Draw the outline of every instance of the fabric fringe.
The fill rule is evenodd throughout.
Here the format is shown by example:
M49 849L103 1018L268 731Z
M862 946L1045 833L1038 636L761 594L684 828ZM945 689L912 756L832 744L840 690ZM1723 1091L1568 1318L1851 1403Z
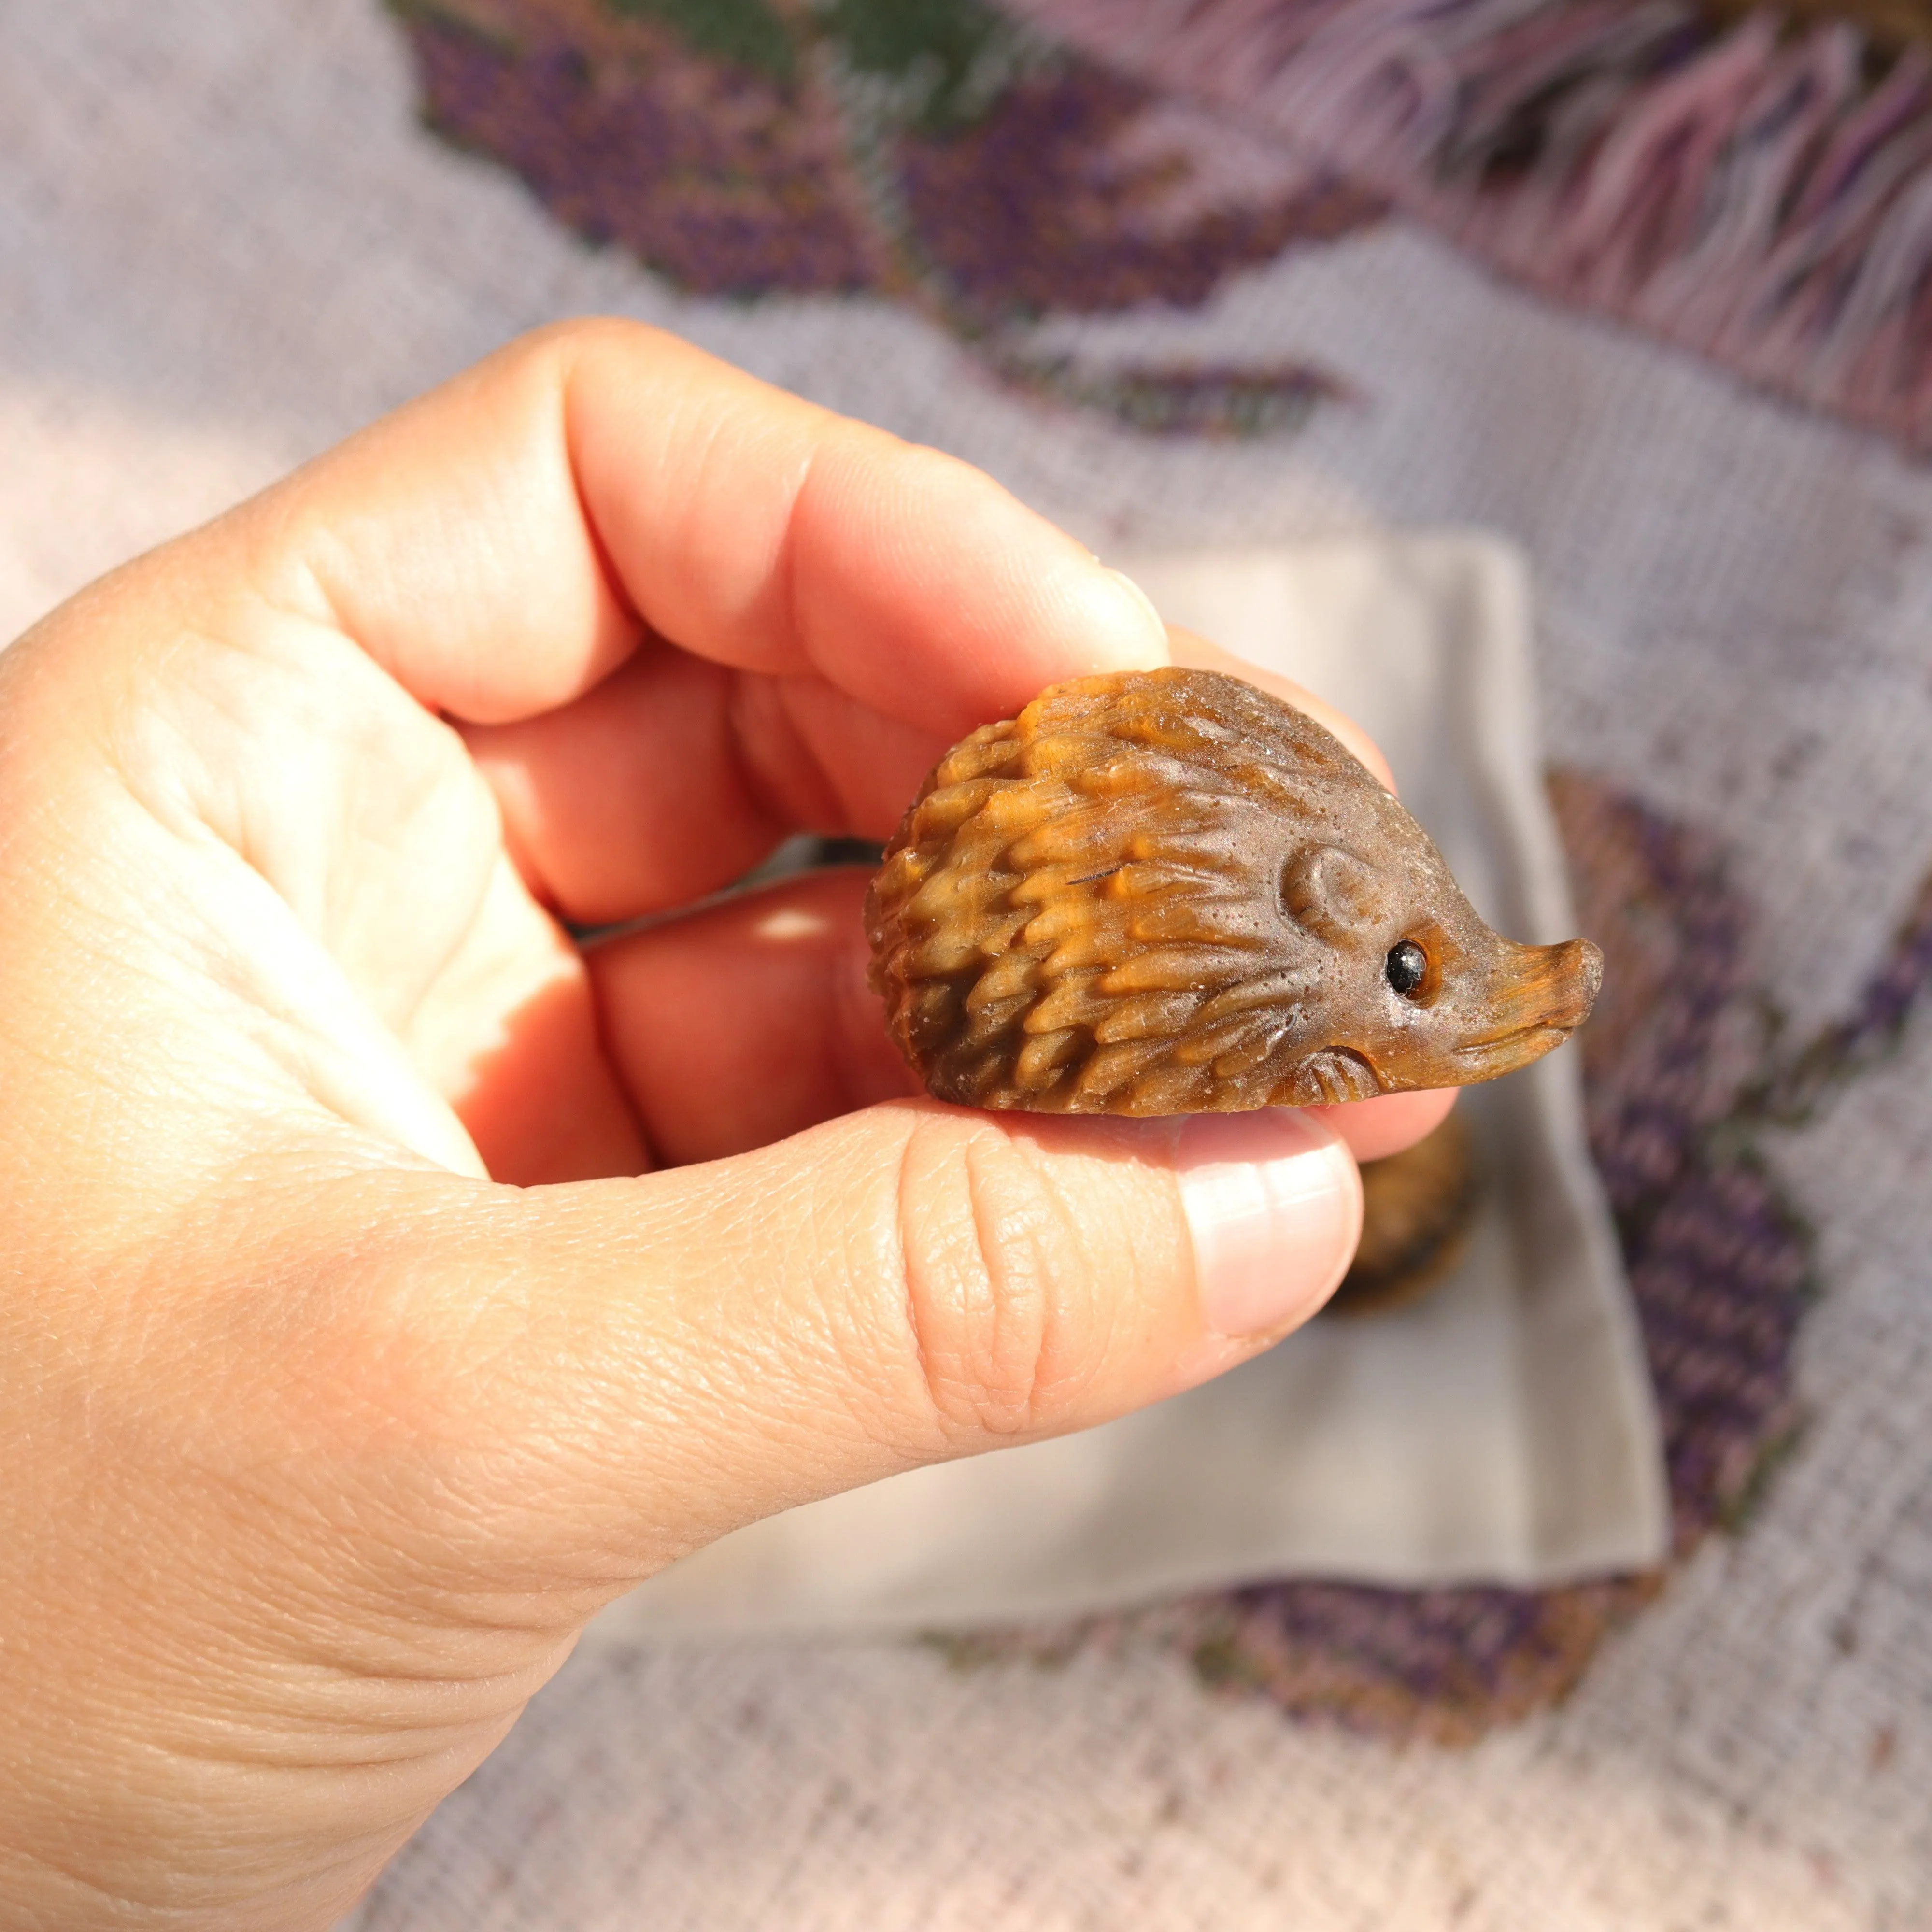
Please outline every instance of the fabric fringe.
M1932 442L1932 51L1917 40L1891 48L1846 20L1801 26L1761 11L1727 22L1684 0L1012 0L1016 10L1070 45L1138 76L1234 108L1314 160L1352 177L1496 266L1556 298L1640 326L1807 404L1877 428L1920 449Z

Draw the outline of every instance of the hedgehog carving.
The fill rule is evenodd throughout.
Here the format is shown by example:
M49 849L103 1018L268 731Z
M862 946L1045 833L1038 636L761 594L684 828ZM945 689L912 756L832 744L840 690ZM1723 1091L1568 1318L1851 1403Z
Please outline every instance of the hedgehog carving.
M941 760L890 844L866 902L872 976L899 1047L935 1096L975 1107L1145 1116L1324 1103L1489 1079L1541 1057L1586 1019L1600 979L1600 955L1587 940L1534 947L1502 939L1480 920L1415 820L1336 739L1304 714L1235 678L1180 668L1090 677L1051 687L1014 718L976 730Z

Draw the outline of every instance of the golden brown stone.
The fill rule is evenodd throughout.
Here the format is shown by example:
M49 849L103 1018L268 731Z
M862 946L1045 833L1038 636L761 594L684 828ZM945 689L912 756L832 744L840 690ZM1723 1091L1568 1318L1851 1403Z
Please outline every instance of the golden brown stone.
M1301 712L1232 676L1180 668L1089 677L1050 688L1014 718L975 731L939 763L889 846L866 903L872 974L895 1039L935 1096L982 1108L1155 1115L1329 1102L1488 1079L1540 1057L1586 1018L1600 976L1600 956L1586 940L1535 948L1502 939L1480 920L1414 820L1335 738Z
M1383 1313L1412 1304L1438 1283L1459 1262L1465 1251L1480 1195L1480 1184L1467 1124L1454 1113L1424 1139L1400 1153L1363 1164L1364 1221L1360 1241L1348 1274L1326 1306L1327 1313L1352 1316Z

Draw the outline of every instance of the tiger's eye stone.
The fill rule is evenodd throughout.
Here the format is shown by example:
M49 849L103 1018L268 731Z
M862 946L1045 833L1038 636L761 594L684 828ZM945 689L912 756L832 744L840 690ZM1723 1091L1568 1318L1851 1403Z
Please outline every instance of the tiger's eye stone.
M1323 1103L1489 1079L1540 1057L1586 1018L1600 979L1600 955L1586 940L1532 947L1503 939L1481 922L1415 820L1338 740L1303 713L1236 678L1172 668L1090 677L1049 688L1018 716L974 732L940 761L889 845L866 902L872 978L897 1043L935 1096L976 1107L1147 1116Z
M1358 1251L1347 1275L1323 1311L1329 1316L1363 1316L1394 1312L1421 1300L1459 1263L1466 1252L1481 1192L1470 1131L1459 1109L1421 1141L1400 1153L1361 1165L1364 1222Z

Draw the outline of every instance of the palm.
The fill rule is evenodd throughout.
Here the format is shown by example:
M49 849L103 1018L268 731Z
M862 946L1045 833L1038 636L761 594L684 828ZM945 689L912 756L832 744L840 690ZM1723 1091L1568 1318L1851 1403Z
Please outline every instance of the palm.
M181 725L129 772L137 800L186 796L213 838L172 842L165 872L136 874L136 923L166 928L169 908L188 909L194 934L154 935L170 948L186 939L212 980L247 990L254 1023L226 1028L231 1054L245 1040L277 1101L398 1141L433 1161L525 1184L639 1172L652 1162L643 1121L667 1158L729 1153L904 1086L869 1012L852 1010L858 982L857 881L848 876L799 882L774 906L730 911L606 949L588 966L542 898L578 917L623 916L673 905L734 877L808 807L812 792L828 823L886 808L802 768L750 776L761 802L718 798L662 850L632 822L636 799L559 800L544 770L572 768L620 711L640 701L640 682L686 687L658 721L674 737L693 733L700 670L662 650L530 726L458 730L430 713L347 638L276 615L250 632L244 650L193 647L171 662L170 698ZM532 844L555 844L557 814L585 816L561 850L513 853L492 775L514 805L533 766L554 822L531 829ZM803 1020L784 984L803 974L833 982L813 1041L767 1037ZM771 704L794 716L823 695L771 688L748 698L742 676L725 708L740 719ZM698 758L658 776L669 792L715 790L717 776ZM771 746L730 746L734 770L770 761ZM304 1094L288 1091L290 1066L310 1070ZM872 789L904 782L871 767Z
M260 964L261 1004L311 1034L335 1076L320 1101L355 1123L395 1134L399 1105L418 1110L409 1144L440 1161L461 1160L464 1131L499 1178L531 1180L634 1170L644 1165L636 1136L597 1045L581 964L555 922L538 908L508 858L496 802L458 734L423 709L346 638L275 626L244 662L224 706L210 708L185 752L207 771L225 772L244 830L232 856L263 878L286 910L280 934L254 932L236 942ZM444 1134L423 1144L426 1125L454 1110ZM422 1090L405 1095L395 1048ZM353 1004L325 997L338 973Z

